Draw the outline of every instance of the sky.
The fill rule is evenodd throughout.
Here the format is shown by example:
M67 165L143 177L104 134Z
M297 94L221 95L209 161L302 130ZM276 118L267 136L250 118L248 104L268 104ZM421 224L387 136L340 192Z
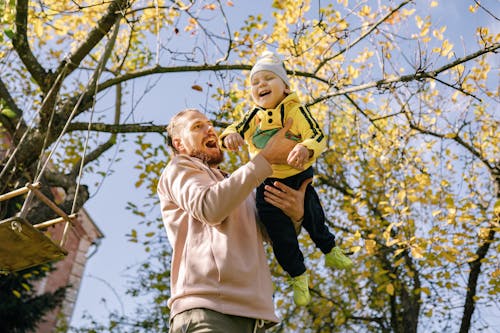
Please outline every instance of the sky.
M126 209L127 202L140 202L146 195L143 189L135 189L136 171L132 167L135 163L137 157L130 152L120 161L112 164L113 174L107 177L97 193L85 204L85 209L103 233L104 237L97 250L88 260L78 297L73 316L72 325L77 327L82 321L82 316L87 312L96 318L105 320L108 316L108 310L115 310L119 313L131 313L136 307L135 301L124 294L127 288L125 284L134 269L127 270L128 267L136 266L146 258L141 245L128 242L126 235L130 233L131 229L139 229L139 218ZM190 101L200 99L199 93L191 89L192 81L185 76L172 74L161 78L159 83L148 95L137 111L138 115L143 110L148 110L148 118L162 119L165 125L174 113L189 106L193 107ZM96 179L91 175L83 179L83 183L92 183ZM170 87L175 87L185 92L183 98L179 98L179 91ZM125 150L129 142L121 145ZM162 142L160 135L155 136ZM169 107L157 107L160 105ZM106 298L106 302L101 301Z
M105 236L97 250L88 260L71 323L75 327L85 322L83 315L88 313L98 320L107 321L109 311L116 311L123 314L132 314L137 304L135 300L125 294L127 287L125 283L134 271L126 268L138 265L145 257L142 246L128 242L126 235L132 229L138 227L138 218L125 209L127 202L140 202L146 195L142 189L135 189L135 172L132 167L135 163L135 155L129 151L123 157L121 161L114 163L111 167L115 172L105 179L104 183L84 207ZM152 80L159 80L156 85L141 102L134 114L145 119L135 118L136 122L154 119L156 124L166 124L173 114L186 107L197 107L204 103L206 95L190 88L200 76L196 74L184 74L168 74L140 80L135 88L138 90ZM442 0L436 12L443 15L441 20L438 15L435 20L438 25L447 22L448 30L457 32L454 36L456 45L461 45L460 31L466 30L468 24L472 24L467 8L472 1ZM228 19L235 20L249 14L251 2L235 1L235 9ZM500 13L500 0L483 1L496 13ZM475 47L475 43L462 41L469 54ZM93 175L86 175L82 183L91 184L96 180ZM106 107L98 104L97 111ZM126 148L129 143L123 143L121 148ZM497 21L495 29L500 31ZM162 139L157 134L158 140ZM261 7L260 12L264 12Z

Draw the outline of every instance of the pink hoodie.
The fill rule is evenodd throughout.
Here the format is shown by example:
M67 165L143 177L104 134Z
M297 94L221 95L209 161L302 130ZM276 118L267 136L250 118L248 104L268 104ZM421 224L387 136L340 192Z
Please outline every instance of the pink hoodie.
M255 201L253 191L264 179L272 174L271 166L260 154L226 178L220 170L209 167L199 159L183 155L177 155L172 159L163 172L158 185L158 194L160 199L162 216L169 240L173 250L171 265L171 296L168 302L172 317L181 312L195 308L205 308L228 314L264 320L273 323L279 322L274 311L272 282L260 231L256 221Z

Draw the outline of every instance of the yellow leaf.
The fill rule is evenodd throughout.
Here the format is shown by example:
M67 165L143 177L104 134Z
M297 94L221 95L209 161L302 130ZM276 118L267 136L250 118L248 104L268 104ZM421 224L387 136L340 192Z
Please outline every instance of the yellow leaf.
M450 262L455 263L457 258L453 255L447 252L443 252L442 255L444 258Z
M443 40L443 33L446 28L447 27L444 27L438 30L437 29L433 30L433 36L438 39L441 40Z
M194 90L202 92L203 90L203 88L199 85L193 85L191 88Z
M436 1L432 1L430 5L431 9L433 7L437 7L438 6L438 2Z
M358 77L359 75L359 70L354 67L351 65L349 65L347 69L348 75L353 79Z
M429 288L427 287L424 287L420 288L420 291L424 293L429 296L431 293Z
M405 258L403 257L399 259L394 263L395 268L396 267L397 267L402 264L404 263Z
M406 197L406 192L405 190L401 190L397 195L397 197L400 202L404 202L404 201Z
M364 5L361 9L359 14L361 15L359 16L369 16L371 11L371 8L368 6Z
M421 17L417 15L415 18L416 22L418 28L421 29L423 25L423 21Z
M492 229L483 227L481 229L480 227L479 234L479 238L483 239L487 239L490 231Z
M417 245L413 245L411 248L411 252L412 256L416 259L420 259L423 258L422 249Z
M500 216L500 199L496 201L494 205L494 210L493 208L494 213L497 217Z
M453 47L453 44L448 41L449 40L444 40L442 46L441 55L444 56L448 56L448 58L452 56L453 55L451 51L452 51Z
M394 257L396 257L404 251L406 250L403 248L399 248L401 249L397 249L394 253Z
M474 254L472 254L471 257L467 258L467 262L471 262L475 261L479 258L478 255Z
M386 285L386 291L389 295L393 296L394 294L394 287L392 283L388 283L390 284Z
M360 251L361 247L362 246L353 246L349 248L350 250L350 252L355 253Z
M204 6L204 9L214 10L216 9L216 5L214 4L208 4Z
M359 240L361 238L361 234L360 234L359 230L356 230L355 234L354 235L354 239Z
M370 240L365 240L365 245L367 253L370 254L370 255L375 253L376 243L374 240L372 240L368 239Z
M432 212L432 216L434 217L438 215L443 211L440 210L436 210Z

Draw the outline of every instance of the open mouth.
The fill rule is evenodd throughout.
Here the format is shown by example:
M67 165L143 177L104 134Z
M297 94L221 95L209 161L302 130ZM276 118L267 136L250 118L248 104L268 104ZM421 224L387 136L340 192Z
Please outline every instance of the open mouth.
M270 94L272 92L270 91L264 91L259 93L259 97L262 97Z
M205 142L205 146L208 148L217 148L217 140L213 139L209 139Z

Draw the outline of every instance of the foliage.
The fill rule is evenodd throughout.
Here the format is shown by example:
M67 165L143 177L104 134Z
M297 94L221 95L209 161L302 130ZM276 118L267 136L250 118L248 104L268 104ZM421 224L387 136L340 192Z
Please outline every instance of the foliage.
M151 258L139 271L139 278L129 291L134 297L149 296L154 300L150 313L140 306L132 319L112 314L109 324L96 323L87 331L166 331L169 250L158 214L155 190L159 175L169 158L163 142L149 133L163 133L165 118L134 122L145 117L139 105L157 83L147 83L142 96L126 106L126 93L135 96L134 81L157 74L169 77L185 74L202 107L221 128L249 107L246 74L258 54L268 48L284 55L294 89L322 123L329 138L328 148L316 164L316 181L328 218L341 246L351 252L357 266L348 273L324 270L321 255L305 234L299 239L312 272L313 304L302 310L293 306L283 272L271 260L276 286L276 304L283 321L274 332L381 332L480 331L494 324L480 313L488 306L498 307L499 282L499 195L500 167L498 133L498 82L493 55L498 52L500 35L491 22L498 21L488 3L464 0L448 5L434 0L416 1L273 1L271 6L244 14L246 2L190 1L97 1L73 2L17 0L1 5L0 69L1 124L17 149L15 162L2 161L1 192L15 188L23 178L34 179L41 173L36 162L53 148L56 170L45 171L44 179L49 185L64 187L71 202L76 187L81 158L85 151L84 172L108 175L103 162L110 158L110 149L132 133L137 159L137 186L149 193L142 203L128 203L146 231L131 230L129 239L142 245ZM451 9L469 18L462 29L463 46L455 30L447 27ZM247 159L246 153L229 154L224 167L231 171ZM95 115L99 97L113 95L112 107ZM85 186L79 192L78 209L89 197ZM88 127L92 135L88 149L84 143ZM63 139L59 147L55 147L59 136Z
M35 287L36 283L40 281L47 275L49 269L45 264L37 269L30 269L6 276L1 277L0 282L0 326L3 332L22 333L32 332L45 314L60 305L64 298L66 288L59 288L55 292L38 295Z

